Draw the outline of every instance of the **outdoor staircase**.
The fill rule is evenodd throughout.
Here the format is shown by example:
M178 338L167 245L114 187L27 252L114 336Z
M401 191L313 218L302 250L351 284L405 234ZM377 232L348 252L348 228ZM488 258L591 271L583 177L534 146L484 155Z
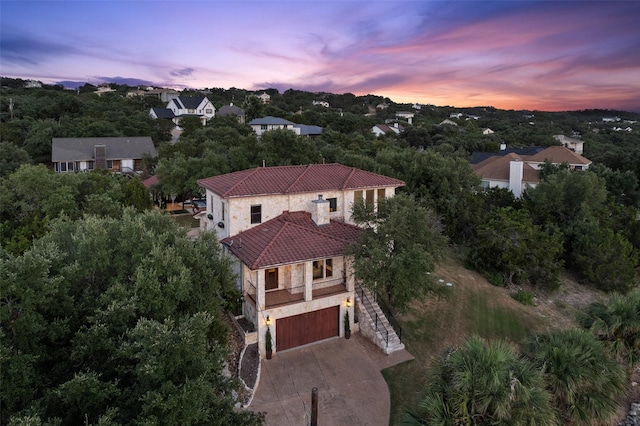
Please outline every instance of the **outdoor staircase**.
M355 307L358 317L360 329L360 333L367 337L387 355L405 349L405 345L401 341L396 332L381 309L372 296L369 290L358 285L356 287Z

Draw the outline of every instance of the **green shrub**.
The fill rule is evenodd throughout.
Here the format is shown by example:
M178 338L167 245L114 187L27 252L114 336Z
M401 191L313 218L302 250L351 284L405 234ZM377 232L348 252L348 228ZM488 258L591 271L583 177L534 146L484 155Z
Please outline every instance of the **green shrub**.
M489 283L495 286L499 287L503 287L504 285L504 281L503 277L500 273L494 272L486 272L485 276Z
M519 291L511 295L511 297L524 305L533 305L533 302L534 294L528 291L522 290L517 290Z

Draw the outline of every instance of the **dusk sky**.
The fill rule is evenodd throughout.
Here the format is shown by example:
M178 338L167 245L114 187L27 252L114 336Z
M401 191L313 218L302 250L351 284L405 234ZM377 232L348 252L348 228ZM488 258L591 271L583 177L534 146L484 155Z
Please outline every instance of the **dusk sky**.
M493 106L504 109L570 110L600 108L640 111L640 1L357 1L204 1L14 1L0 0L0 76L34 79L47 83L66 81L92 82L115 81L134 85L137 80L158 86L180 88L233 87L251 90L269 88L379 95L386 96L395 101L457 106Z

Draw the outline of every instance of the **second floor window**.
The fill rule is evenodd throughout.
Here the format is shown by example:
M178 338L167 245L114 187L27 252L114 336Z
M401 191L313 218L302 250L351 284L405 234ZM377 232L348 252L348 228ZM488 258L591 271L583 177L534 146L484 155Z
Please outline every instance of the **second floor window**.
M333 275L332 259L326 259L324 260L320 260L314 261L312 267L313 279L315 280L332 277Z
M330 212L334 212L337 211L337 198L328 198L327 201L329 201L329 210Z
M258 224L262 222L261 217L261 205L252 205L251 208L250 212L251 220L251 224Z

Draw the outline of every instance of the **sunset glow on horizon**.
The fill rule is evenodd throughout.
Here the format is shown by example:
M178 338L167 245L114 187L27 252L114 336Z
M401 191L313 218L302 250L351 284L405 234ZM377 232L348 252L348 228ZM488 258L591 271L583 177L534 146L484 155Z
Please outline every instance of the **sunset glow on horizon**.
M152 1L3 1L0 5L0 76L39 80L48 84L70 81L98 84L103 81L179 88L238 88L252 90L275 88L282 92L290 88L304 91L382 95L400 103L420 103L461 107L492 106L503 109L521 109L555 111L599 108L640 111L640 1L361 1Z

